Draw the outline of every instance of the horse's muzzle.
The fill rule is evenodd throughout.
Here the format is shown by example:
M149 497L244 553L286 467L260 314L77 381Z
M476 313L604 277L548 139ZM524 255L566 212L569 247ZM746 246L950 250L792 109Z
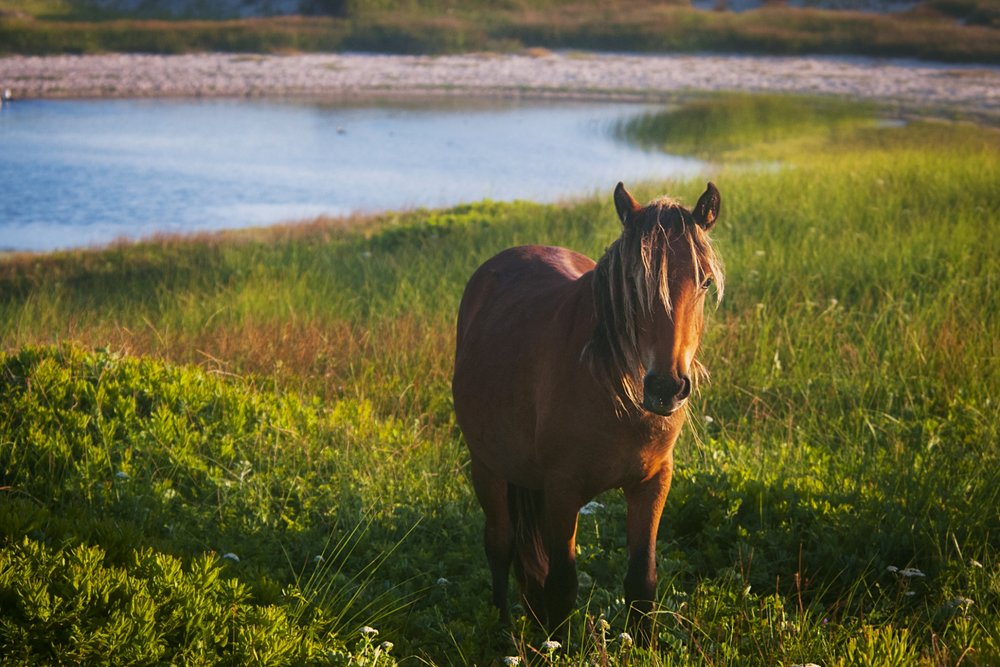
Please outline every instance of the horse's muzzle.
M691 393L691 379L685 375L681 375L675 379L668 375L661 375L649 372L644 378L643 387L643 408L658 415L667 416L681 408Z

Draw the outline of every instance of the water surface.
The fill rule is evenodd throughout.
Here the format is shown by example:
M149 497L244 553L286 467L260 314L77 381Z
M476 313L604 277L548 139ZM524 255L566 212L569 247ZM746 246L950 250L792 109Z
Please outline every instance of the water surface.
M616 122L651 110L648 105L616 103L488 103L450 100L397 106L334 106L306 103L251 101L174 101L109 100L103 101L19 101L0 108L0 249L41 250L101 244L125 237L264 225L319 216L450 205L483 199L552 201L597 191L610 194L616 182L692 175L701 170L702 162L641 150L615 139L611 130Z

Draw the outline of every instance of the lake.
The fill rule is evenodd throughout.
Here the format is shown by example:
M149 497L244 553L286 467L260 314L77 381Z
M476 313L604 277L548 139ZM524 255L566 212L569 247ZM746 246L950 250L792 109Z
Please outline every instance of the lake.
M705 166L698 160L645 151L616 139L612 128L622 120L654 109L647 104L560 102L505 102L452 99L387 105L326 105L313 102L128 100L16 101L0 109L0 250L47 250L103 244L122 238L267 225L285 221L419 207L439 207L483 199L552 201L599 192L609 199L615 183L696 175Z

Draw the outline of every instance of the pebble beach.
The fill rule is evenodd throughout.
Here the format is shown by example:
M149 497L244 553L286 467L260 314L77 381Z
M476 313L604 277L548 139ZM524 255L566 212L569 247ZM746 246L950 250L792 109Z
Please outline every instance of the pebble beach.
M525 54L476 54L441 56L413 56L344 54L263 55L223 54L158 55L124 54L73 56L14 56L0 58L0 89L9 89L12 98L259 97L318 96L332 99L378 95L462 95L657 100L695 91L793 92L871 100L897 105L904 111L919 110L1000 119L1000 68L994 66L939 64L910 61L829 57L780 57L700 55L636 55L538 51Z

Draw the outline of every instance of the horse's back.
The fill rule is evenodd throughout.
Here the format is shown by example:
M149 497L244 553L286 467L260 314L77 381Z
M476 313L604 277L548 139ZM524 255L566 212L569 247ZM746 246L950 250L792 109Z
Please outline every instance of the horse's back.
M555 302L564 297L561 293L595 265L593 260L579 253L560 247L531 245L507 249L492 257L479 267L467 284L459 309L457 341L460 349L468 332L479 324L480 318L502 324L534 316L533 308L543 307L548 302Z

